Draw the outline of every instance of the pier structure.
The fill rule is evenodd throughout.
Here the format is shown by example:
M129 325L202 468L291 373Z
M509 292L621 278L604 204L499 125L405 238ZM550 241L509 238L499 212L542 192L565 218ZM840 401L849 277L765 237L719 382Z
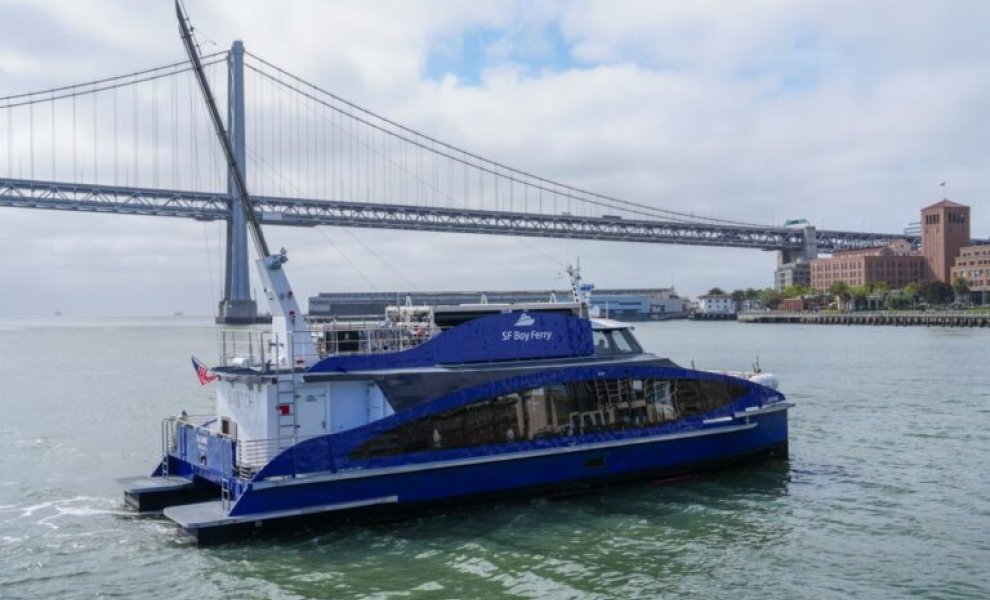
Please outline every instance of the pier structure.
M763 312L745 312L737 314L737 320L742 323L787 324L904 326L973 327L990 327L990 312L942 311L888 311L843 313L823 312L793 312L765 311Z

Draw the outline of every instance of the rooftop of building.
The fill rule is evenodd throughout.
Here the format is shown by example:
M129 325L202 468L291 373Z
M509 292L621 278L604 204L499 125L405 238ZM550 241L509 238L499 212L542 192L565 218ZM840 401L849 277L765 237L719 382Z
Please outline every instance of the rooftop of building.
M933 204L922 209L923 212L933 210L944 208L963 208L968 209L971 207L944 198L940 201Z
M461 297L500 296L544 296L548 297L552 294L559 296L565 295L569 296L571 292L568 288L553 290L478 290L470 291L466 290L426 291L389 291L383 292L369 291L320 292L313 298L337 300L343 298L392 300L397 296L429 297L440 296ZM674 287L655 288L594 288L593 295L641 295L666 294L676 297L676 291Z
M914 249L907 240L895 240L888 244L864 248L834 251L830 258L824 258L814 259L813 263L836 259L860 257L863 256L921 256L920 251Z

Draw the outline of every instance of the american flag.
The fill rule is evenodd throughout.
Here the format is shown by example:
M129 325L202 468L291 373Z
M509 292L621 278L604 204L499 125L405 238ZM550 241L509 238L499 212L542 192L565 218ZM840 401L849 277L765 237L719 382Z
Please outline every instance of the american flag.
M218 376L211 372L208 367L194 356L192 356L191 359L198 379L201 385L205 385L218 379Z

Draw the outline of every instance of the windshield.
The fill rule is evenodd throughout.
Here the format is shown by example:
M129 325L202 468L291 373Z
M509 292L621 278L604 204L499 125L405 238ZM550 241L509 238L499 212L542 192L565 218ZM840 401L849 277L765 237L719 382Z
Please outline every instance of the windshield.
M617 329L613 330L593 330L593 340L595 347L595 354L599 356L623 354L628 354L641 353L642 350L630 332L626 329Z

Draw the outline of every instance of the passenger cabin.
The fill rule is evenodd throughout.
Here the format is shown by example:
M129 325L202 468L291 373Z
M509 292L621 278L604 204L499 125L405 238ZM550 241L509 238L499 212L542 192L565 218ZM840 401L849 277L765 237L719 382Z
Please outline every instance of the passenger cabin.
M433 307L428 323L422 311L410 311L415 320L351 324L355 344L346 351L330 354L306 371L287 374L271 367L282 363L277 357L236 356L215 371L219 374L217 408L222 432L239 441L239 462L247 469L258 469L280 451L303 440L354 429L464 387L509 376L510 365L533 360L596 361L629 357L644 353L627 324L612 320L580 318L581 305L573 302L518 305L483 304ZM419 436L416 421L382 438L375 438L352 453L354 459L385 455L411 444L439 448L509 439L522 440L585 432L621 421L631 425L669 420L675 413L670 382L624 380L588 382L533 388L485 399L473 405L430 417L430 431ZM329 336L338 345L345 331L339 323ZM324 329L322 348L332 346ZM258 342L248 347L262 350L266 345Z

